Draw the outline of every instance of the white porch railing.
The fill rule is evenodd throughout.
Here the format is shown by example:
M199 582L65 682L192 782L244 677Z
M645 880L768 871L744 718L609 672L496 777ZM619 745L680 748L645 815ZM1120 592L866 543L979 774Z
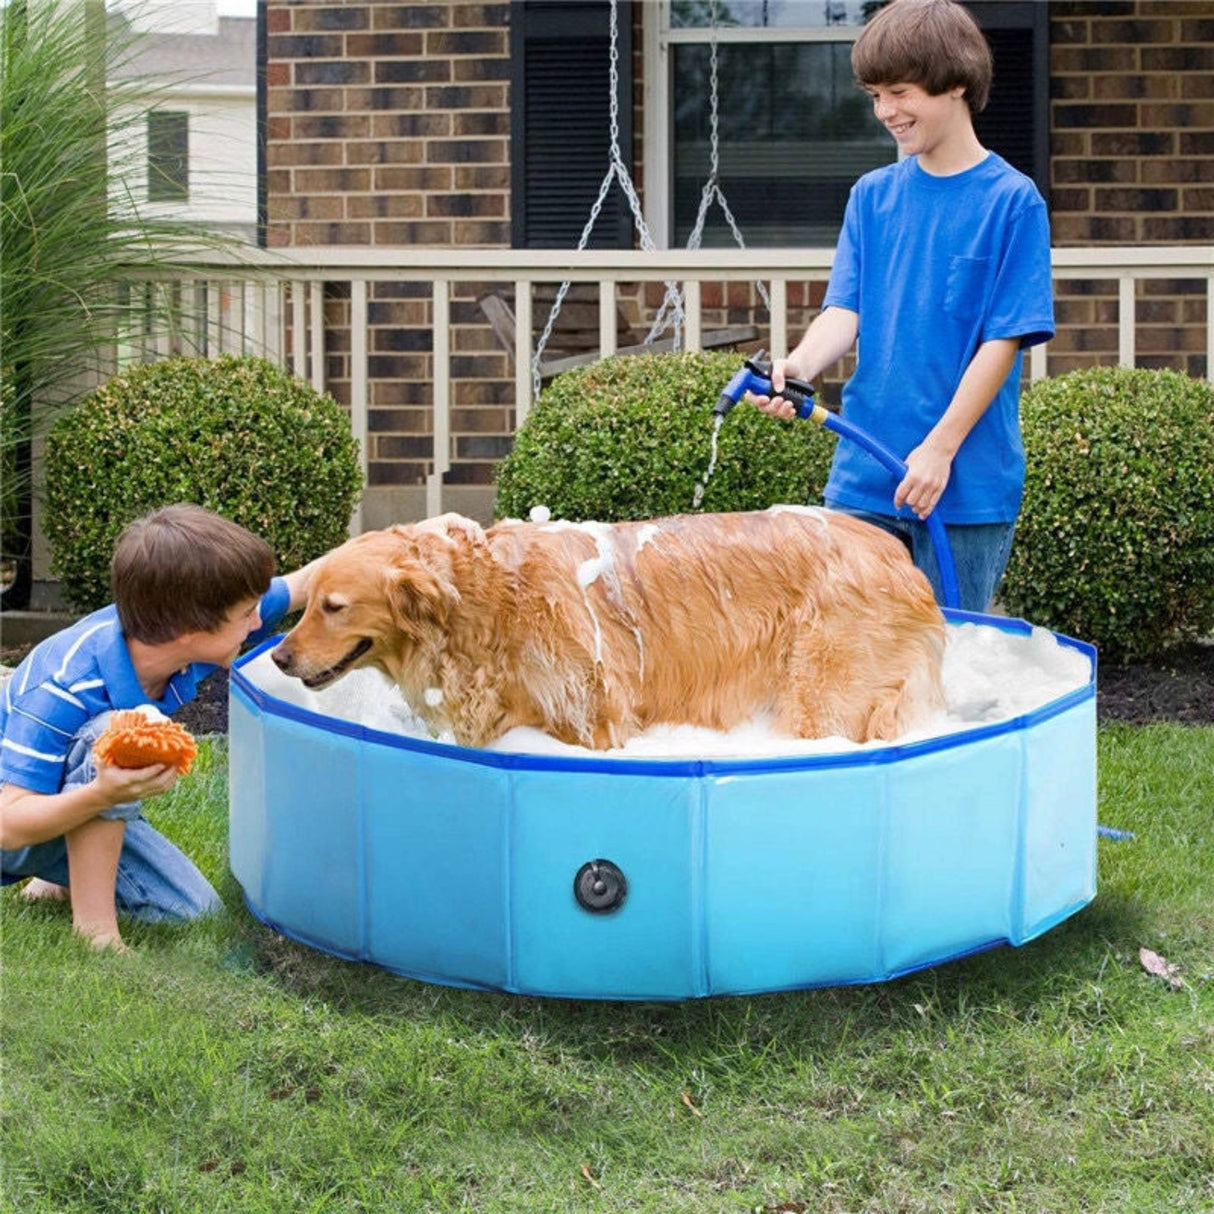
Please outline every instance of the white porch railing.
M368 284L374 282L429 282L433 309L433 466L426 485L426 514L441 513L443 477L450 467L452 286L459 283L503 282L513 285L517 329L514 355L515 427L523 423L532 402L533 287L538 283L571 282L596 284L600 296L599 352L606 356L617 348L616 284L676 281L683 285L686 311L685 348L698 350L702 328L701 283L759 280L767 285L771 303L769 350L777 357L789 350L788 284L827 280L834 250L799 249L630 251L481 250L321 247L198 256L169 275L179 285L184 322L176 337L188 347L207 354L256 353L280 363L321 390L325 388L326 335L323 312L324 284L347 284L350 298L350 421L366 462L368 423ZM1137 283L1150 280L1204 280L1206 373L1214 369L1214 246L1057 248L1052 255L1055 281L1114 280L1118 283L1118 361L1126 366L1135 363ZM155 331L125 343L127 357L155 357L172 349L173 336ZM1046 346L1030 352L1029 376L1036 379L1046 373ZM293 340L287 343L288 317Z

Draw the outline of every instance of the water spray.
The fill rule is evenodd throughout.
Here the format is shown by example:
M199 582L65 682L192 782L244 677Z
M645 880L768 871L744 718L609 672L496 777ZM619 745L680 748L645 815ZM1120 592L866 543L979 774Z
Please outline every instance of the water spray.
M748 391L768 397L780 396L793 405L797 417L817 424L859 444L900 480L907 474L906 464L863 430L814 401L815 389L808 382L787 378L784 388L776 392L771 383L771 363L762 350L747 360L726 386L713 410L717 427ZM954 562L944 523L934 510L925 520L935 553L940 576L944 605L951 608L960 607L960 597Z

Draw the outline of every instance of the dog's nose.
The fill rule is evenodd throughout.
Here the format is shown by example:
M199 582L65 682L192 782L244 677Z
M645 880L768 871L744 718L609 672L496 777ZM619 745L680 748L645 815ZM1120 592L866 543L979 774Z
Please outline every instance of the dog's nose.
M289 650L286 649L284 645L280 644L271 653L272 659L279 669L288 674L293 663L293 658Z

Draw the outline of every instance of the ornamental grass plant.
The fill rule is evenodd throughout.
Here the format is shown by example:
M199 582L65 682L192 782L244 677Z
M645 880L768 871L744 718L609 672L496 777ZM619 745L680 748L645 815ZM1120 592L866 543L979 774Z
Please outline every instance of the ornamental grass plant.
M167 305L121 289L130 278L149 274L189 249L226 242L178 218L151 214L142 202L147 114L157 105L164 86L122 71L135 59L143 37L98 0L57 4L13 0L0 5L0 374L0 480L0 585L4 607L22 607L29 590L32 505L32 443L110 365L114 336L137 311L141 322L161 315Z

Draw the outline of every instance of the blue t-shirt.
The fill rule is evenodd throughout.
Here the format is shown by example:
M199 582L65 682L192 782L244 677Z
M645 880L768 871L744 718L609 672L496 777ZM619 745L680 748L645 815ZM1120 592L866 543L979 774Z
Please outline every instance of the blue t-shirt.
M152 702L140 684L113 603L41 642L16 669L0 696L0 785L11 782L36 793L53 794L61 789L64 765L74 736L87 721L105 711L152 703L167 716L197 696L197 684L217 667L206 663L194 663L172 674L161 699ZM258 606L262 624L249 641L264 639L287 612L291 595L284 579L276 576Z
M1048 220L1045 204L1033 182L994 153L962 173L941 177L924 172L914 156L864 175L852 189L823 306L840 306L859 314L857 368L843 390L843 415L904 459L939 421L980 344L995 339L1017 339L1022 349L1049 340L1054 331ZM1019 427L1020 362L1019 358L995 398L960 447L937 511L944 522L970 524L1013 521L1018 513L1024 482L1024 456ZM827 499L854 508L892 515L897 479L855 442L839 441L826 491Z

